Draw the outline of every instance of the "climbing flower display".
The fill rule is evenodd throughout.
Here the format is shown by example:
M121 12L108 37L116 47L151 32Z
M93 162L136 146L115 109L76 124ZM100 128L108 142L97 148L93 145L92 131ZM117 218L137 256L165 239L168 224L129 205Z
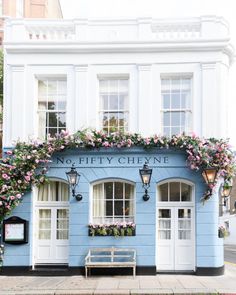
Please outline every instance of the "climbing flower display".
M218 170L218 180L220 176L226 181L230 181L236 173L235 158L227 141L220 139L206 139L200 138L193 134L191 136L185 135L174 135L170 138L156 135L149 137L143 137L139 134L120 133L116 132L111 134L107 134L103 132L94 130L83 130L71 135L65 131L53 138L49 138L44 142L35 141L27 142L17 142L14 148L6 152L0 164L0 221L2 221L21 201L25 193L31 190L32 185L40 185L47 181L46 173L49 168L51 159L55 152L62 152L68 149L105 149L114 148L118 149L127 148L131 148L135 146L147 149L174 149L186 152L186 160L190 169L197 171L201 170L207 167L216 167ZM206 192L206 198L210 196Z

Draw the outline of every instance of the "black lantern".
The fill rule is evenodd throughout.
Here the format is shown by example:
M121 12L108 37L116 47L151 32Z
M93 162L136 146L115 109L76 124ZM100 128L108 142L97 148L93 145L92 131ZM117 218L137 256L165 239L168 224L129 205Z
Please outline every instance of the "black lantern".
M140 176L142 181L143 187L145 190L145 194L143 195L143 199L144 201L148 201L150 197L148 194L148 189L150 186L151 177L152 173L152 169L149 168L146 162L145 164L144 164L142 169L139 169Z
M76 170L76 169L73 164L70 171L68 172L66 172L67 177L69 184L71 188L72 194L72 196L76 198L77 201L81 201L82 199L82 195L80 194L76 194L75 189L79 182L80 176L80 175Z
M221 196L223 200L223 206L226 206L226 202L228 198L230 195L232 188L232 184L230 183L224 183L223 185L222 183L220 190Z
M208 186L210 185L214 185L218 170L217 168L213 167L208 167L203 170L202 175L205 181Z

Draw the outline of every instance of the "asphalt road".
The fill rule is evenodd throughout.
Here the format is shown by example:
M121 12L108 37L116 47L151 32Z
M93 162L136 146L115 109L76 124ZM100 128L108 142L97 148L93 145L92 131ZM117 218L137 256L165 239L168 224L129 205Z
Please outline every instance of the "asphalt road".
M228 262L236 264L236 245L225 245L224 248L224 259L227 263Z

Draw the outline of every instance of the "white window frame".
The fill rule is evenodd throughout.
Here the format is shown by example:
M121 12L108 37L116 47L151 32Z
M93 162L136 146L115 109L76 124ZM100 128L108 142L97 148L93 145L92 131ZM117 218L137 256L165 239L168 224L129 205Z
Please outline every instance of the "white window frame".
M118 178L113 178L111 179L105 179L92 183L90 187L90 207L89 222L93 224L97 223L95 221L94 223L93 208L93 189L95 185L103 184L103 200L107 200L104 197L104 184L110 182L112 182L114 186L115 181L116 182L120 182L124 184L122 185L129 184L133 186L133 218L132 222L135 223L136 215L136 194L135 185L133 182ZM113 211L112 222L116 222L115 216L114 213L114 200L121 201L121 199L114 199L114 190L113 192L113 198L111 199L113 202ZM125 199L124 194L123 197L122 201L125 202L125 200L132 200L130 199ZM105 216L103 216L103 222L101 223L107 224L107 222L104 222L105 218ZM123 221L125 221L125 215L123 215Z
M129 75L112 74L112 75L107 74L105 75L99 75L97 76L98 80L99 100L99 129L104 130L103 121L103 114L108 112L113 113L122 113L124 116L124 132L128 132L130 127L130 112L129 108L130 104L130 79ZM108 109L102 109L101 93L100 88L100 81L109 81L111 80L119 80L117 81L123 80L127 80L128 85L127 94L127 99L128 101L124 103L127 107L127 109L110 109L108 106ZM113 130L110 131L110 127L108 124L108 132L106 133L110 134ZM120 131L120 128L119 123L117 127L116 125L117 131ZM117 93L120 93L119 89L119 85ZM125 123L125 118L127 118L127 120ZM109 91L105 92L109 94Z
M161 207L182 206L180 207L189 206L193 206L195 202L195 186L192 182L185 179L179 178L176 178L172 179L168 179L157 183L156 190L156 194L157 203L160 205L157 205ZM188 184L192 188L191 195L191 201L170 201L169 194L169 184L174 182ZM168 201L163 201L159 200L160 192L159 187L164 184L168 184Z
M171 123L171 117L170 119L170 129L169 134L165 134L164 131L164 113L170 112L170 117L172 112L179 112L179 116L183 111L185 114L189 114L189 125L185 126L184 130L180 130L179 134L180 133L184 133L188 135L192 131L193 125L193 113L192 109L193 101L193 75L188 74L184 73L180 73L178 74L162 74L160 78L161 78L161 126L162 134L170 137L174 134L171 134L171 128L174 127ZM190 98L188 104L189 104L189 108L172 108L170 104L170 108L164 108L162 93L162 80L168 80L169 78L170 82L170 84L172 79L179 79L181 83L182 78L183 79L189 79L190 81ZM180 85L180 92L181 90L181 86L182 82ZM176 128L180 128L180 126L176 126ZM170 91L171 93L171 89L169 89Z
M65 116L66 127L64 128L58 126L58 120L57 123L57 127L56 125L57 133L58 133L60 129L67 130L67 124L68 126L67 119L67 103L68 105L67 98L68 95L67 90L68 86L68 82L66 77L56 76L52 76L50 75L48 76L37 77L37 83L38 85L37 90L38 88L37 95L37 115L38 122L37 127L38 125L38 131L37 133L38 137L44 132L44 138L39 138L41 139L47 139L48 134L47 129L50 129L50 127L51 126L47 125L47 120L46 118L45 126L45 130L43 131L40 131L40 127L39 120L40 113L45 113L46 117L48 113L63 113ZM66 82L65 104L65 109L61 109L49 110L48 107L44 110L39 108L39 82L42 81L46 81L48 85L48 81L56 81L57 83L57 93L54 95L57 97L61 94L58 94L58 83L59 81L63 81ZM47 88L47 93L45 98L47 103L48 101L48 90ZM53 129L55 129L54 127L53 125Z

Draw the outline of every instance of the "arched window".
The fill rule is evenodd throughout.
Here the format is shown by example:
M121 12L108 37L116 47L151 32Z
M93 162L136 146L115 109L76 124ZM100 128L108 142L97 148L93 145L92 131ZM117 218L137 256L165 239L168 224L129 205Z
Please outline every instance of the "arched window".
M68 202L69 200L69 187L67 183L59 181L51 180L50 181L50 182L40 186L38 190L38 197L37 201L42 202L56 202L54 201L61 202Z
M192 202L192 195L193 185L187 182L179 180L172 180L174 181L170 181L160 184L158 187L158 201L161 202Z
M92 219L93 223L105 223L107 224L115 222L127 222L134 221L134 185L130 183L123 181L116 181L110 180L105 182L101 182L93 185L92 192Z

